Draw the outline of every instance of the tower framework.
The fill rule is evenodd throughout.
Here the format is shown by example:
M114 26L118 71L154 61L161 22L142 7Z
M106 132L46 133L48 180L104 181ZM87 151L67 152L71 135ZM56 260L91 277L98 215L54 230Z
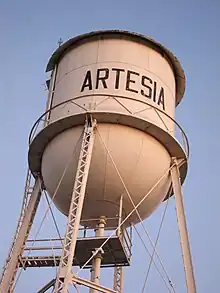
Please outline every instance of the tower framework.
M96 33L72 40L60 46L48 65L49 70L52 70L51 78L48 82L49 90L46 111L38 120L34 126L34 130L43 121L43 130L31 139L29 156L30 170L28 170L23 203L17 229L10 252L3 270L0 286L0 293L10 293L14 291L15 280L18 269L41 267L58 267L58 271L54 279L49 281L38 293L43 293L53 288L55 293L61 292L66 293L70 285L74 286L81 285L88 287L91 293L99 292L122 293L124 289L124 267L130 265L132 242L131 238L132 224L142 220L140 213L146 216L144 209L140 210L150 195L156 198L161 184L165 190L170 190L162 195L161 200L166 200L172 188L176 200L177 214L187 288L189 293L195 293L196 289L181 190L181 185L185 179L187 166L188 150L184 151L179 145L172 134L175 124L180 130L186 144L183 130L165 110L168 104L163 100L164 90L163 83L160 89L158 101L156 99L157 89L157 82L142 73L128 69L112 68L112 72L116 71L115 90L120 84L120 74L126 71L126 90L135 93L139 92L129 86L135 83L131 76L141 76L142 86L147 87L146 80L154 84L154 89L148 88L149 92L154 91L152 101L148 102L132 96L123 94L93 92L88 94L84 94L59 102L60 97L54 96L57 92L57 78L61 76L63 66L58 66L60 61L65 63L66 50L74 44L73 48L77 47L81 41L87 38L92 38L91 47L98 40L100 47L105 46L100 35L107 39L109 45L112 39L118 39L118 34L123 37L126 45L133 46L133 42L136 38L151 50L162 50L172 64L172 69L175 73L177 89L176 104L180 102L183 93L181 75L181 70L170 52L152 40L125 32L111 31L112 32ZM106 200L103 206L104 214L97 208L99 214L97 218L85 218L88 214L86 189L95 186L88 181L90 169L94 170L94 164L91 160L95 149L99 148L96 137L100 135L100 141L107 148L103 141L99 125L109 125L109 123L123 125L137 129L148 135L148 146L156 144L165 164L170 158L170 165L150 188L145 196L133 200L124 182L123 183L125 195L120 190L120 196L115 196L116 210L108 212L115 217L107 216L109 204ZM31 228L43 191L51 188L45 169L45 162L53 147L57 147L55 143L50 147L50 142L61 134L66 135L68 129L75 128L79 125L84 125L82 135L79 139L81 143L75 171L71 173L73 185L68 199L69 205L66 233L60 246L55 248L60 251L59 255L30 255L24 253L32 251L53 251L55 246L48 244L48 239L40 239L44 246L33 247L31 244L36 241L28 239ZM105 287L100 283L100 271L102 267L114 267L113 284L113 289ZM105 67L101 68L96 68L96 90L100 83L106 89L111 69ZM81 278L71 270L74 266L91 269L91 280ZM92 87L91 70L87 70L81 90ZM124 181L116 165L111 156L111 152L107 149L106 152L112 161L115 168L115 173L119 180ZM52 201L60 191L64 174L68 168L68 164L52 196ZM150 109L154 122L145 118L145 111ZM66 207L59 198L60 193L57 200L61 210L66 213ZM169 66L162 60L161 65L169 71ZM84 237L79 237L79 233L83 224ZM146 91L140 89L141 95L147 97ZM160 144L167 147L166 151L160 149ZM65 107L69 110L63 115L62 111ZM133 130L134 137L138 137L138 132ZM95 235L87 232L95 229ZM61 239L49 239L54 242ZM170 177L170 182L163 183ZM154 209L150 206L149 213ZM105 107L110 107L107 112Z
M99 271L102 263L96 260L102 260L102 252L107 250L106 244L110 241L114 248L118 246L118 250L122 252L124 249L123 243L125 238L120 239L120 233L115 234L118 235L110 238L104 236L103 232L100 234L100 227L97 229L99 233L93 238L78 240L78 252L71 247L72 242L76 248L77 242L77 236L79 228L79 223L77 227L74 221L80 219L78 208L82 208L82 201L80 204L80 192L83 192L79 186L86 182L84 176L86 171L88 173L89 158L90 154L94 132L94 124L88 126L86 121L84 136L82 147L82 155L79 164L79 171L83 167L83 172L80 171L77 175L80 181L73 189L73 203L71 208L73 214L68 219L67 230L66 235L63 241L65 244L61 248L63 252L61 257L56 258L56 265L60 267L56 278L48 282L39 292L45 292L52 287L54 287L55 292L68 292L68 288L70 284L74 285L78 284L90 288L90 292L123 292L123 269L124 265L129 265L131 254L122 253L122 258L117 260L116 263L111 263L109 259L105 260L103 264L106 266L115 266L114 273L114 280L113 289L105 287L99 284ZM30 229L41 195L41 182L39 178L36 178L35 185L33 190L27 207L26 214L19 231L19 236L13 244L11 256L7 261L3 274L1 283L0 292L13 292L15 278L18 268L24 269L27 267L54 267L54 257L47 256L41 257L35 256L28 259L23 254L27 243L27 239ZM194 277L188 237L184 212L179 174L178 163L174 157L172 167L170 171L172 177L173 187L177 205L177 215L185 270L188 292L196 292L195 282ZM72 266L80 264L74 261L74 256L77 257L82 253L84 245L93 247L97 246L90 257L86 256L90 261L90 268L92 264L93 271L91 281L80 278L72 273ZM86 264L85 259L81 262L81 266ZM121 220L120 218L118 228L121 228ZM80 241L88 243L80 245ZM120 262L124 255L124 263ZM128 249L131 249L131 245L128 245ZM77 199L74 192L76 189ZM85 170L85 163L88 164ZM120 241L121 247L117 242Z

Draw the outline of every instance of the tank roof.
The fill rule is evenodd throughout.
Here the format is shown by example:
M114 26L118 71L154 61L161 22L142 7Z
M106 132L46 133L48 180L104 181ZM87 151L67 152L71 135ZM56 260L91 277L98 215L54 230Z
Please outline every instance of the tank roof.
M180 63L175 55L161 44L150 38L140 34L132 32L121 30L99 30L101 31L96 31L80 35L70 39L66 42L61 45L52 55L48 63L46 68L46 72L53 70L55 66L66 52L71 48L75 47L83 43L94 40L117 38L120 39L127 39L132 41L141 43L151 47L159 52L163 56L167 59L171 66L174 72L176 83L176 105L178 105L182 99L184 94L185 88L185 76L184 71Z

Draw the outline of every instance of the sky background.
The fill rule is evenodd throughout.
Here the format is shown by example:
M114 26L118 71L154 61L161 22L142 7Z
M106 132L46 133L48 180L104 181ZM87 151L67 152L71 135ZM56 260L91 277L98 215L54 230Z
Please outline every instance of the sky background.
M0 211L0 265L4 264L16 225L20 210L27 164L28 136L32 125L44 110L46 99L44 84L47 77L45 70L48 59L57 46L57 42L60 37L65 40L79 34L100 29L124 29L144 34L160 42L176 54L185 70L187 81L186 93L182 102L177 109L176 118L185 130L190 142L190 153L189 170L183 191L197 287L198 293L219 293L220 254L219 245L220 240L219 231L220 218L219 213L220 204L219 183L219 155L220 145L219 124L220 102L219 94L220 42L219 32L220 26L220 4L219 0L151 1L119 1L66 1L49 0L27 1L6 1L0 0L0 104L0 163L1 200ZM171 198L158 246L159 253L178 293L186 292L175 211L175 201ZM142 287L148 266L149 258L137 236L135 236L133 249L134 253L132 266L125 271L125 293L141 292ZM16 292L35 292L54 276L54 270L36 269L23 274ZM168 292L153 266L145 293ZM144 223L152 238L155 239L161 220L164 204ZM46 205L43 201L38 216L42 218ZM64 226L64 217L56 213L60 224ZM105 271L102 281L107 283L111 281ZM52 233L52 227L48 220L48 227L44 233Z

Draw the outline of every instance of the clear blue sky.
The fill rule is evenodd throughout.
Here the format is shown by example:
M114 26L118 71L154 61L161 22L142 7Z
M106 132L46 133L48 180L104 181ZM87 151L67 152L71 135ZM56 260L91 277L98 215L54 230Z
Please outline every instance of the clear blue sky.
M220 4L219 0L153 1L123 1L61 1L53 0L24 1L6 1L0 0L0 77L0 97L1 101L0 114L1 119L0 130L1 140L0 147L1 177L0 234L0 264L3 265L15 229L21 203L27 162L28 136L31 126L44 109L46 98L43 85L47 76L44 71L49 56L57 46L57 41L61 36L64 41L75 35L98 29L125 29L141 33L156 39L175 53L181 61L187 77L187 88L184 99L178 108L176 117L188 135L191 149L190 166L187 179L184 185L184 198L194 263L198 293L219 293L220 256L219 243L220 239L219 232L220 219L219 214L220 201L219 186L219 153L220 147L219 124L220 102L219 92L220 44L219 30L220 26ZM170 203L158 247L159 252L174 283L178 293L185 293L185 289L174 203L173 198ZM126 270L126 293L140 292L147 269L149 259L137 237L134 238L134 254L132 267ZM29 274L29 278L22 278L17 292L34 292L52 276L46 271L37 270ZM155 239L164 205L144 223L150 233ZM167 292L156 271L152 268L147 292Z

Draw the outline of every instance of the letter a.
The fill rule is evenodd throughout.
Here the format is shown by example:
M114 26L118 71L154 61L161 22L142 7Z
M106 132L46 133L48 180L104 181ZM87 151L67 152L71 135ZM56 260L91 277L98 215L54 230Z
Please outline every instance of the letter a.
M162 86L159 94L158 103L157 102L158 105L162 104L163 108L163 110L165 110L165 106L164 95L164 89Z
M81 90L82 93L86 87L88 87L90 91L91 89L92 91L92 81L91 72L92 71L88 70L85 77Z

